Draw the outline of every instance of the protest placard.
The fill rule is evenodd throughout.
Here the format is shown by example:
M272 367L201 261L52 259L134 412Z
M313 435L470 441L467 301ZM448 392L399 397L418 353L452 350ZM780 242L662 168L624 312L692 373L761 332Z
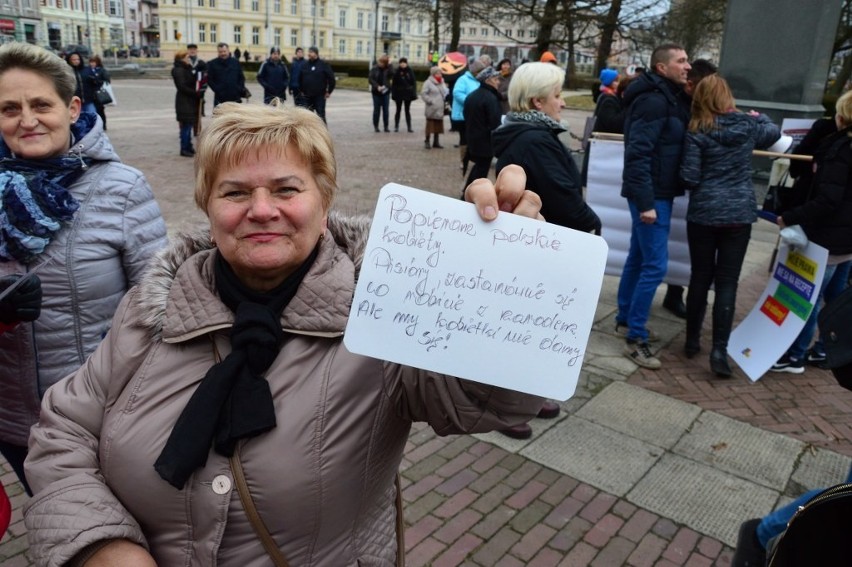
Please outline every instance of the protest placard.
M395 184L388 184L380 192L344 338L345 346L352 352L562 401L574 394L599 297L607 254L606 242L598 236L503 212L490 224L481 220L472 204Z
M810 242L803 250L792 250L786 245L781 246L770 278L764 291L748 315L731 333L728 348L729 355L743 370L752 382L759 380L786 351L800 333L817 299L824 274L828 254L826 249Z

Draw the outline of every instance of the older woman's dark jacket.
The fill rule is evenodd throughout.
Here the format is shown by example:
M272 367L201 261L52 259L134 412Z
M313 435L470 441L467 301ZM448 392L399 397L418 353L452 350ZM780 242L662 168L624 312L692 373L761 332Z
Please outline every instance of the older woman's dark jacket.
M497 173L508 164L519 164L527 174L527 187L541 196L542 204L541 213L548 222L586 232L599 229L601 224L597 215L582 198L580 174L572 157L557 136L562 130L552 129L544 125L524 122L506 122L491 134L494 152L498 157L496 168Z
M191 66L181 61L176 61L172 70L172 77L177 90L175 98L175 108L177 121L184 124L195 124L197 120L198 108L198 99L196 91L196 78Z
M852 254L852 172L852 127L848 127L824 139L814 155L816 170L814 180L808 199L804 204L782 214L785 225L801 225L811 241L828 249L830 255Z
M97 93L104 84L109 81L109 76L106 70L100 66L94 67L86 66L81 70L83 100L87 102L97 102Z
M391 96L394 101L412 101L418 98L416 86L416 79L414 73L410 67L400 67L397 68L392 77Z
M472 92L465 100L464 106L465 126L467 133L468 153L471 157L490 158L494 155L491 139L492 131L500 126L502 113L500 94L497 89L486 83L482 83L479 89Z
M681 169L681 177L686 185L691 188L687 217L688 222L713 226L733 224L749 224L757 221L756 204L752 178L752 150L769 148L780 136L780 129L764 114L755 117L739 112L732 112L716 117L715 128L706 132L688 132L685 141Z

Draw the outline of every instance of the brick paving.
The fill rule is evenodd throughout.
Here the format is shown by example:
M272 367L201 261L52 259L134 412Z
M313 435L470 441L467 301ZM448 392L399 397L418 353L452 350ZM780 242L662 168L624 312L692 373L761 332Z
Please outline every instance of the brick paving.
M729 565L733 550L728 546L678 523L473 436L437 437L428 427L416 423L409 438L401 468L405 507L407 564L411 566L627 566ZM847 424L852 397L836 385L828 372L810 368L803 376L768 376L753 385L738 371L732 380L716 380L709 374L706 356L687 361L681 353L682 332L661 354L665 366L659 372L637 370L627 382L763 428L852 456L852 431ZM453 133L441 138L446 150L424 150L421 143L422 108L417 101L412 108L417 134L372 134L369 94L337 91L329 101L329 121L338 151L341 189L336 206L366 213L372 210L378 190L385 182L396 181L454 197L462 187ZM167 81L140 80L115 82L120 107L108 109L111 138L123 159L144 172L154 188L171 231L186 228L204 219L191 205L192 161L177 157L177 131L173 116L173 90ZM0 460L0 477L13 502L12 526L0 543L0 566L21 567L35 564L28 555L21 510L26 497L6 463ZM757 298L765 282L765 269L744 274L739 295L740 317ZM602 389L599 375L582 377L576 397L563 406L575 409ZM568 112L573 131L581 131L586 112Z

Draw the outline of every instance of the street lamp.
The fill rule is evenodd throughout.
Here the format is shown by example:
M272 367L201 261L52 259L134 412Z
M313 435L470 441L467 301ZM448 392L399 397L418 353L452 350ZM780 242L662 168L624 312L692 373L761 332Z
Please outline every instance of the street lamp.
M375 7L374 30L374 50L373 65L377 65L378 51L378 38L379 18L380 0L375 0Z
M87 45L89 52L90 56L93 54L91 46L91 42L90 21L89 16L90 2L86 1L84 5L85 10L86 22L86 35Z

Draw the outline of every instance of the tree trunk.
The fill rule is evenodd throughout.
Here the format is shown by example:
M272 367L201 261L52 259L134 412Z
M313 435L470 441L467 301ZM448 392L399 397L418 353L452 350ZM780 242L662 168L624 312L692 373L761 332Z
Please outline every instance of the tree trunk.
M603 20L602 25L601 38L598 46L594 71L595 77L599 74L601 70L607 67L607 62L611 52L613 40L622 4L622 0L612 0L609 10Z
M439 42L440 40L440 18L441 0L435 0L435 6L434 11L432 15L433 21L433 40L434 50L440 52L441 50Z
M448 51L452 52L458 50L460 38L461 16L461 0L452 0L451 21L451 42Z
M536 61L540 59L542 53L549 49L552 38L552 34L556 23L557 15L557 7L559 0L547 0L544 9L539 29L538 35L536 39L536 51L534 54L535 58L530 58Z

